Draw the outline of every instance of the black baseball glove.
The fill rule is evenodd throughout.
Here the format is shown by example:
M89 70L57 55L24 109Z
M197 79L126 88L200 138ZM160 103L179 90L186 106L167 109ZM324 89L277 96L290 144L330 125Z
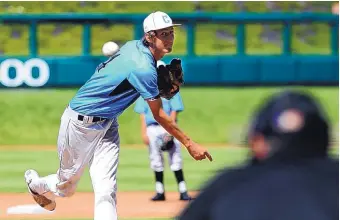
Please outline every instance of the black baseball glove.
M180 59L173 59L168 65L164 66L165 65L161 65L157 68L158 80L158 87L160 94L160 96L169 100L170 99L179 92L180 88L180 87L184 82L183 77L183 73Z
M167 151L171 150L174 146L174 137L170 135L165 135L162 137L161 146L160 144L160 149L163 151Z

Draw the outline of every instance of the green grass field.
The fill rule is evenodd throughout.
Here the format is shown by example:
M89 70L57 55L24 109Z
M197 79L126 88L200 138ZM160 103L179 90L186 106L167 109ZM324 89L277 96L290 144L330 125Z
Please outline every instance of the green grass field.
M42 150L38 151L21 151L11 150L3 151L0 151L0 159L1 163L0 170L0 192L26 192L26 185L23 179L23 174L26 169L31 168L35 168L43 175L51 174L57 169L58 164L56 152L50 150L46 151ZM203 161L198 163L189 157L185 150L182 150L184 161L184 172L188 188L190 191L199 189L202 186L216 174L222 167L231 167L246 162L248 150L246 148L208 147L214 158L214 162ZM149 167L147 157L147 149L126 148L122 147L118 175L118 191L138 191L136 190L150 191L154 191L153 174ZM166 165L165 174L165 186L167 191L176 191L177 188L173 174ZM80 182L78 191L92 191L89 175L88 171L85 171L84 175ZM151 219L147 218L139 219L127 219L125 218L121 220L171 220L169 219ZM338 158L338 148L333 148L332 155ZM62 219L65 220L91 220L89 219Z
M37 169L41 175L46 175L55 172L58 167L58 162L56 152L51 150L47 151L42 150L38 151L31 151L1 150L0 155L1 166L0 169L0 192L27 192L26 185L23 178L23 174L26 169L31 168ZM197 190L216 173L220 169L225 166L233 166L246 160L247 149L243 148L227 148L209 148L214 158L214 162L203 161L198 163L192 159L184 149L182 151L184 162L184 171L188 189L190 191ZM152 171L149 169L148 158L148 149L124 148L123 146L121 149L120 161L118 173L118 191L154 191L154 179ZM177 191L177 185L174 177L168 166L166 166L164 179L165 185L167 191ZM88 171L85 171L84 175L79 184L78 192L91 192L92 188ZM137 219L127 219L125 218L121 220L158 220L149 218ZM84 219L71 219L74 220L86 220ZM162 220L168 220L163 218Z
M58 164L57 152L52 150L47 151L41 150L29 150L25 151L3 150L0 153L0 159L1 163L0 170L0 192L26 192L26 186L23 179L23 174L25 170L30 168L37 169L42 176L57 172ZM118 172L118 185L119 191L153 191L154 187L153 183L154 177L152 172L149 167L148 154L147 148L134 148L122 147L120 153L120 160ZM223 166L230 166L242 162L246 158L247 148L232 148L220 147L218 148L211 148L210 151L214 158L213 162L204 161L200 162L195 162L183 148L182 153L184 161L184 171L189 190L196 190L210 177ZM167 191L177 191L177 187L175 179L168 166L166 166L164 179ZM92 191L92 187L90 183L90 178L87 171L80 182L78 192L87 192Z
M58 166L57 156L55 151L46 151L42 150L38 151L31 151L1 150L0 155L1 166L0 169L0 192L26 192L26 185L23 178L23 174L26 169L31 168L37 169L41 175L46 175L55 172ZM222 167L231 167L246 162L248 150L244 148L210 147L208 148L214 158L213 162L204 161L200 162L194 161L183 149L182 152L184 159L184 171L187 184L189 191L197 190L213 177ZM154 191L153 174L149 167L147 157L147 149L125 148L121 149L120 161L118 173L118 191ZM164 181L167 191L176 191L177 187L173 174L169 169L166 165ZM88 171L85 171L84 175L80 182L79 187L77 191L82 192L91 192L92 190ZM127 219L125 218L121 220L171 220L169 219L151 219L147 218L139 219ZM332 155L338 158L338 148L333 148ZM65 220L91 220L89 219L62 219Z
M24 171L30 168L35 169L43 176L56 172L58 168L59 164L56 151L50 150L28 150L24 151L12 150L0 150L0 157L1 164L0 169L0 192L26 192L27 190L23 177ZM182 150L185 177L187 182L188 188L191 191L199 190L202 185L210 178L214 176L222 167L231 167L246 162L248 153L248 149L239 147L209 147L209 151L213 157L213 162L205 161L198 162L193 160L184 148ZM122 147L120 153L120 159L118 173L118 187L119 191L154 191L154 187L153 183L154 179L153 172L149 169L148 152L147 148L140 148ZM177 191L177 187L175 179L167 164L167 159L165 156L166 161L164 181L165 185L167 191ZM77 191L82 192L91 192L92 188L88 171L86 171L79 184ZM329 152L334 156L338 156L338 149L336 146Z
M36 169L43 175L54 173L58 167L57 151L50 147L55 145L59 126L59 119L70 98L75 94L76 89L67 89L59 90L48 89L44 90L0 90L0 119L2 123L0 127L0 192L27 192L23 177L24 170L31 168ZM183 148L182 152L184 161L184 171L188 189L191 191L199 189L222 168L226 166L230 167L245 162L247 158L248 149L239 147L225 147L229 144L238 144L243 136L250 116L255 106L265 97L283 88L264 88L252 87L240 88L188 88L184 87L181 92L185 106L185 111L179 115L179 123L182 128L197 141L206 145L214 158L213 162L205 161L195 162ZM120 163L118 173L118 191L154 191L154 176L149 167L147 147L131 147L131 144L141 144L139 126L139 119L137 114L133 112L133 105L119 118L121 139ZM338 87L295 87L294 89L308 90L321 100L334 128L334 134L338 134ZM167 191L177 191L176 181L168 166L165 167L165 186ZM92 191L89 174L86 170L78 188L79 193ZM16 145L52 145L46 149L33 150L28 147L18 149ZM338 148L335 144L331 152L333 156L338 157ZM139 220L137 219L122 219L126 220ZM84 219L71 219L75 220L86 220Z
M285 87L261 88L256 87L222 88L190 88L184 87L181 91L185 109L179 116L179 124L182 129L198 142L205 144L238 144L242 138L252 112L261 100L274 92L282 90ZM0 90L0 119L1 123L0 130L0 145L55 145L59 126L59 121L64 109L67 105L69 101L76 92L76 89L53 90L54 89L38 90L26 90ZM334 128L334 134L338 133L339 111L338 103L339 97L339 89L335 87L295 87L294 89L306 90L312 93L318 97L326 110ZM122 146L129 144L141 144L139 116L133 110L134 104L129 108L119 118L121 141Z

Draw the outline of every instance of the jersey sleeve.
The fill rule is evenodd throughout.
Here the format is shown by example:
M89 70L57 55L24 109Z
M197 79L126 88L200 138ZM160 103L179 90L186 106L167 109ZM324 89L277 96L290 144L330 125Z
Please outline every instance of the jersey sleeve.
M127 79L130 83L138 92L144 100L145 99L158 98L159 94L159 92L157 84L157 73L155 69L156 68L144 68L138 69L133 72L130 73Z
M178 93L170 100L171 110L172 111L180 112L184 110L184 107L180 93Z
M134 109L135 112L141 114L145 113L145 102L143 98L141 97L139 97L136 102Z

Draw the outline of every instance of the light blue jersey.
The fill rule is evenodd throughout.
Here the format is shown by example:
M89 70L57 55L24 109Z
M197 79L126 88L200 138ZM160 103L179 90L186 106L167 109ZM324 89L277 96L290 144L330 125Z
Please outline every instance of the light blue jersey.
M162 98L162 103L163 109L166 113L166 114L170 115L172 111L180 112L184 110L182 99L179 92L174 97L169 100ZM148 126L157 123L157 122L154 118L150 108L148 104L144 99L140 98L139 98L136 103L134 110L136 112L140 114L145 114L145 119L147 127Z
M107 118L116 118L127 108L141 96L144 99L148 99L158 97L159 93L157 85L157 76L156 63L149 49L143 45L141 40L128 41L124 46L122 46L119 52L97 68L95 72L92 76L79 90L71 101L70 106L72 109L82 114L90 116L95 116Z

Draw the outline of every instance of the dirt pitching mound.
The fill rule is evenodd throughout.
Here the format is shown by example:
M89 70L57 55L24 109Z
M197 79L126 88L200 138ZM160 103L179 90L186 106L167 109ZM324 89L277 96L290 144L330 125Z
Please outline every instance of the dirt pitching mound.
M57 206L56 210L52 212L47 212L34 204L36 204L31 196L27 193L15 193L13 194L0 194L0 219L37 219L41 218L48 219L77 218L93 218L94 208L93 206L94 202L94 197L93 193L76 193L72 198L57 198ZM117 205L119 218L170 218L176 216L189 202L179 201L179 194L176 192L166 192L166 201L162 202L153 202L149 200L153 196L153 192L118 192L117 197L118 204ZM193 197L196 193L191 193Z

